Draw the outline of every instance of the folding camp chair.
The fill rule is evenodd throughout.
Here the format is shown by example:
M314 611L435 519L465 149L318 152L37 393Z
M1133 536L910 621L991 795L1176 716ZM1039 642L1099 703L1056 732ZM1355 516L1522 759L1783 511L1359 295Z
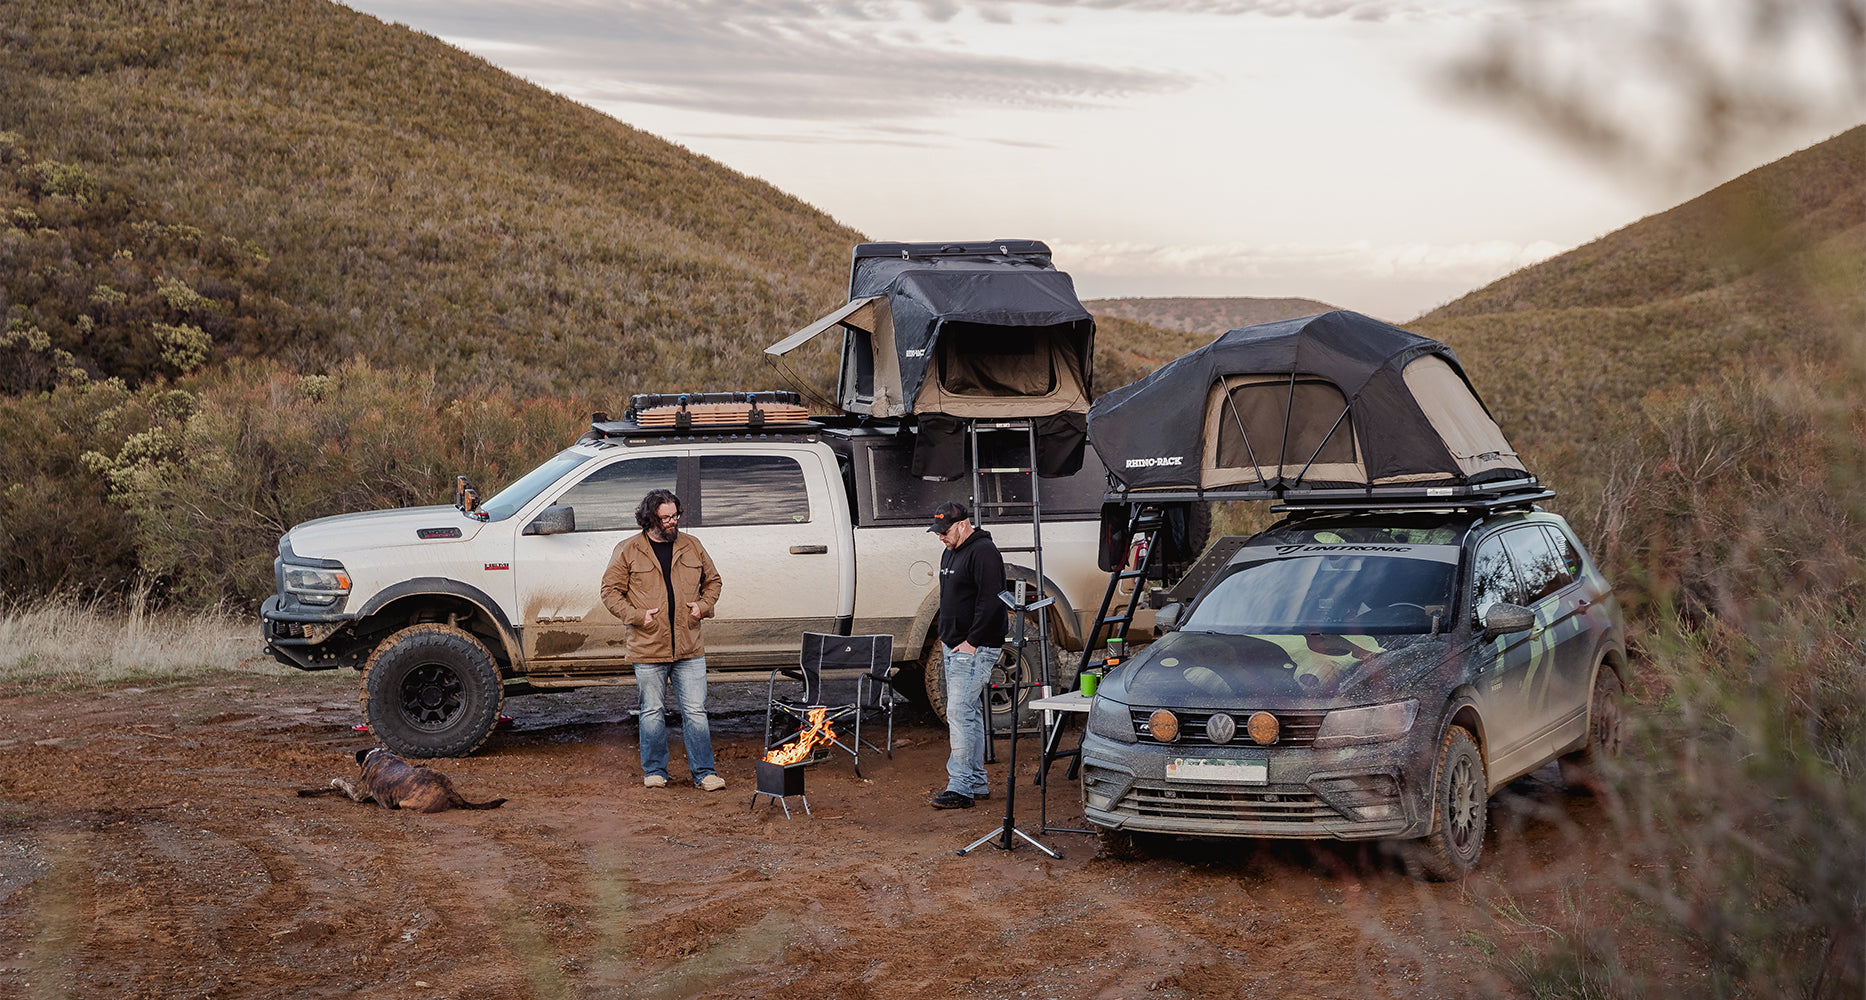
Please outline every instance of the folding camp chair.
M853 734L835 737L834 745L853 754L857 776L862 746L891 755L893 709L898 699L889 682L892 665L892 637L888 635L839 636L805 631L802 635L799 663L797 667L781 667L771 672L768 689L765 743L767 750L789 739L794 731L807 725L810 709L823 708L830 723L853 722ZM825 693L824 672L858 670L851 701L834 700ZM861 736L864 716L885 715L887 722L887 743L879 746ZM775 724L781 715L787 723L781 729ZM780 687L780 677L791 682Z

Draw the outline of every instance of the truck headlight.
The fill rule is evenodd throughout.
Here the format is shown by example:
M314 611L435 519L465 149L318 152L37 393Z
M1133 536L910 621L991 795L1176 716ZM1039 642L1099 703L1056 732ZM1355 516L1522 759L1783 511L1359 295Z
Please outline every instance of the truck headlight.
M1332 711L1327 714L1317 732L1314 744L1317 748L1391 739L1410 731L1416 719L1418 703L1415 699L1402 702Z
M300 604L312 606L329 606L340 602L348 596L351 586L351 578L342 568L327 568L285 564L282 568L283 591Z
M1096 735L1126 743L1137 743L1137 737L1128 706L1099 695L1092 702L1087 726L1088 731Z

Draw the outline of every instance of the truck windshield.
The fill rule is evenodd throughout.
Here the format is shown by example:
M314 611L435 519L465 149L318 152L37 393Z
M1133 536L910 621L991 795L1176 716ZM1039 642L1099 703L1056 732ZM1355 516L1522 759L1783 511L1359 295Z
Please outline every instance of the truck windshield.
M544 490L584 463L594 458L592 454L574 449L567 449L509 485L495 496L481 504L490 521L499 521L511 516L540 494Z
M1415 557L1354 554L1317 554L1244 563L1218 582L1193 610L1181 627L1183 631L1235 634L1401 634L1430 632L1434 614L1447 621L1458 549L1453 546L1412 546Z

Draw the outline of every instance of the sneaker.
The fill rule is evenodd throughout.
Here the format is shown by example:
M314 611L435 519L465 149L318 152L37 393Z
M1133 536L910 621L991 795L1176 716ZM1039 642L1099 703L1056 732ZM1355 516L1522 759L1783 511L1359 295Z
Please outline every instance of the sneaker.
M656 788L665 787L668 783L668 778L662 775L652 774L644 777L643 782L644 786L648 788Z
M697 787L706 791L717 791L726 787L726 781L716 773L707 775L696 783Z
M931 802L932 807L936 809L968 809L973 807L974 801L972 797L949 790L944 790L932 797Z

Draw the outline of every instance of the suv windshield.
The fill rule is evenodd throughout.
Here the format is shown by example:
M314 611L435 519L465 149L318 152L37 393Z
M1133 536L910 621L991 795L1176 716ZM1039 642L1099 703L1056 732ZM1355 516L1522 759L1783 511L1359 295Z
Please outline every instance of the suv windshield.
M1434 614L1444 623L1448 618L1459 549L1455 546L1380 546L1385 551L1370 554L1366 545L1275 546L1258 559L1237 565L1204 596L1180 628L1185 631L1236 634L1398 634L1431 632ZM1304 550L1278 558L1275 551L1288 548Z
M511 516L551 485L577 467L593 458L593 454L573 448L563 451L502 490L497 495L481 504L481 509L487 513L489 521L499 521Z

